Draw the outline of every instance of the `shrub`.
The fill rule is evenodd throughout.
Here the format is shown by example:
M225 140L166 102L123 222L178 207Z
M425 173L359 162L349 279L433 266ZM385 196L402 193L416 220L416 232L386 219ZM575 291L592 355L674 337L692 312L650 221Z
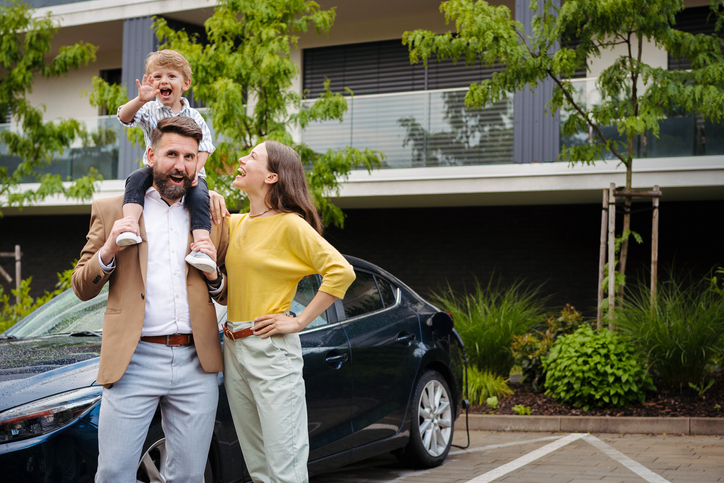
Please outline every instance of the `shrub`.
M559 402L588 410L592 406L600 407L615 406L625 407L632 403L645 401L645 391L655 389L651 378L639 362L635 351L630 343L618 335L605 330L595 332L588 326L577 329L575 333L561 337L554 344L548 357L544 358L543 365L546 372L546 394L553 397Z
M547 298L540 295L540 287L530 287L519 281L507 287L503 286L499 280L496 282L492 279L485 288L477 281L474 293L462 295L456 294L450 289L440 294L433 294L432 299L445 310L453 315L455 326L463 339L471 365L507 378L514 363L511 346L514 335L523 335L542 322L545 316L544 304Z
M548 354L555 340L561 336L573 333L584 323L582 314L569 304L562 309L560 317L551 316L547 319L545 332L529 333L521 336L515 335L513 339L512 349L515 362L521 366L524 383L530 384L533 392L540 392L544 391L545 373L543 369L542 358Z
M695 281L678 279L672 276L670 280L659 284L652 308L649 288L644 283L638 284L637 288L626 300L622 310L617 315L617 328L637 346L647 358L654 374L660 377L664 385L670 389L679 389L702 383L707 366L719 359L724 349L724 299L707 280Z
M471 404L476 405L483 405L489 398L493 397L497 398L511 395L513 391L510 388L506 378L498 376L486 371L480 371L474 367L469 367L468 372L468 397Z

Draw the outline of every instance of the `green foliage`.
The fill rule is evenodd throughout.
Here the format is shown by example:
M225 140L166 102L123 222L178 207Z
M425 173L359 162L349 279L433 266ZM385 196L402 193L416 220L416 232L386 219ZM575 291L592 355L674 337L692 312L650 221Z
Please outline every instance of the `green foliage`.
M511 395L512 391L509 386L506 378L495 375L487 371L480 371L474 367L469 367L467 376L468 378L468 398L472 405L481 405L492 397L496 398Z
M71 279L73 268L57 273L58 279L55 290L51 292L46 291L44 295L35 299L29 294L32 277L22 280L20 284L20 289L11 289L11 295L5 294L2 286L0 286L0 333L5 331L26 316L59 294L71 287ZM19 294L20 298L19 303L16 299ZM73 261L73 267L78 262Z
M496 396L492 396L488 398L487 397L486 402L488 406L491 410L496 410L499 406L499 402L497 397Z
M9 113L17 129L0 131L0 140L8 155L19 159L20 163L11 173L6 167L0 167L0 206L22 206L41 200L49 195L58 194L88 200L93 192L95 182L101 178L95 173L91 173L72 188L66 188L60 175L40 174L39 170L51 164L55 156L70 146L73 141L83 134L85 128L76 120L70 119L48 122L43 121L44 106L33 107L27 98L37 77L51 78L63 75L95 60L96 47L82 42L69 46L61 46L58 52L54 53L53 38L58 29L49 16L33 18L33 12L27 5L15 0L0 5L0 29L2 33L2 43L0 47L0 112ZM40 184L36 190L21 190L18 185L29 177Z
M304 97L291 88L299 70L290 56L292 49L297 47L300 34L313 27L319 35L329 33L335 17L335 8L324 10L313 0L220 0L215 8L214 13L204 24L208 40L205 45L185 32L172 30L163 18L156 18L154 28L164 48L174 49L184 54L193 69L192 89L194 97L208 106L216 137L215 142L216 150L206 163L208 186L224 196L230 209L244 210L249 208L242 192L231 187L240 156L247 155L255 145L267 139L276 140L292 146L299 152L307 173L312 196L321 212L324 222L342 226L344 217L340 209L328 201L328 197L338 194L341 180L346 179L352 169L361 167L370 170L381 165L382 153L368 149L347 148L318 154L305 145L294 143L292 136L294 130L306 127L310 122L334 119L341 120L348 107L345 98L330 91L328 81L326 91L310 105L303 104ZM93 94L97 103L107 103L108 109L126 101L99 81Z
M646 283L639 283L616 317L617 326L623 334L636 344L647 358L654 374L662 378L664 386L671 389L681 389L701 382L707 367L724 354L724 298L711 288L707 280L694 281L671 274L668 281L659 282L655 299L652 307L650 290Z
M585 326L578 329L575 333L559 338L543 362L546 373L546 394L553 397L561 403L581 407L586 411L591 407L626 407L632 403L643 402L645 398L645 391L655 389L651 378L639 362L633 346L627 341L616 334L606 330L595 332L589 327Z
M703 398L704 393L714 385L715 381L712 377L707 380L702 380L700 384L694 384L690 382L688 386L697 391L698 397Z
M513 407L513 410L519 415L530 415L531 411L530 407L522 405L523 404L518 404Z
M710 289L719 295L724 297L724 267L719 267L714 271L714 275L710 278L705 279L710 283Z
M511 346L513 341L513 336L525 334L542 322L545 316L545 304L547 297L542 296L540 292L541 287L533 287L518 281L506 287L492 277L486 287L477 282L475 292L468 294L456 294L450 288L432 296L436 304L453 315L455 326L464 341L471 365L507 378L514 363Z
M547 319L545 331L539 331L513 336L512 349L516 364L520 365L523 377L522 381L531 385L533 392L540 392L544 391L545 375L542 360L549 352L555 341L563 335L571 334L584 324L582 313L577 311L572 305L568 304L562 309L560 317L556 317L552 315Z

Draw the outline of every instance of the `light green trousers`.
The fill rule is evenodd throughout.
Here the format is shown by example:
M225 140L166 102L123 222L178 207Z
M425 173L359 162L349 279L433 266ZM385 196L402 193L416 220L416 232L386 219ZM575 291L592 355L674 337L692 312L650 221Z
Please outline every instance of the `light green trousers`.
M266 339L254 335L234 341L224 337L224 382L235 428L249 473L255 483L308 483L307 465L309 450L304 380L302 376L303 366L301 346L298 334L272 336ZM229 330L236 331L252 326L252 322L227 322Z

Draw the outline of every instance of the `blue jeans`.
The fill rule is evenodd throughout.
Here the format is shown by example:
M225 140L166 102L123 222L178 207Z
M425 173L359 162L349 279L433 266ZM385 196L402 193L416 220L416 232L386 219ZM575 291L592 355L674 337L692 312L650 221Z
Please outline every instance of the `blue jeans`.
M137 467L148 430L157 408L160 406L163 430L166 437L166 481L196 483L202 481L212 436L218 400L218 373L206 373L201 366L194 346L182 347L169 347L162 344L140 341L122 378L111 387L103 389L99 419L98 438L99 451L98 468L95 479L96 483L135 483Z
M185 203L189 211L190 217L190 228L192 231L196 229L203 229L207 231L211 230L210 202L209 195L208 186L204 178L198 176L198 185L188 190L185 199ZM145 167L134 171L130 174L126 180L123 204L130 203L138 204L144 207L144 200L146 191L152 186L153 180L153 172L151 167Z

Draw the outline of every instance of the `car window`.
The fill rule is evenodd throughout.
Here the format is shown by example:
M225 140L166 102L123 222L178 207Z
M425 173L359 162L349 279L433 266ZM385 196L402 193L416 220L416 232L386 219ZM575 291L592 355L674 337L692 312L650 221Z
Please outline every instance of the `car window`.
M108 295L108 284L101 291L99 295L88 301L81 302L70 289L59 295L27 316L6 333L19 338L30 337L39 337L51 335L68 334L86 331L102 332L103 319Z
M292 301L291 310L296 317L302 312L315 296L320 286L318 277L315 274L304 278L299 282L294 300ZM327 314L326 311L311 322L306 328L307 329L320 326L327 324Z
M348 318L381 309L383 308L383 303L376 285L374 277L371 273L355 270L356 275L356 279L348 289L343 300L343 305L346 317Z
M380 291L385 307L389 307L393 306L396 302L396 289L386 280L379 277L375 277L377 281L378 287Z

